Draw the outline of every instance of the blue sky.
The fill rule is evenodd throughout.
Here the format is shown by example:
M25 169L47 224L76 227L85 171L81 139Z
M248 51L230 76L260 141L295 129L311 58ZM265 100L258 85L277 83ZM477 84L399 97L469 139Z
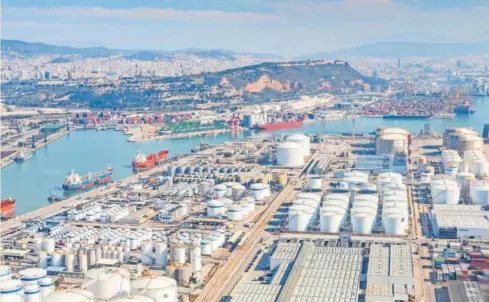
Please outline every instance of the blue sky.
M2 4L2 38L82 47L103 46L114 48L171 50L191 47L208 48L221 48L244 52L270 53L291 56L333 50L383 41L464 42L469 43L483 41L489 36L489 0L114 0L110 1L96 0L4 0Z

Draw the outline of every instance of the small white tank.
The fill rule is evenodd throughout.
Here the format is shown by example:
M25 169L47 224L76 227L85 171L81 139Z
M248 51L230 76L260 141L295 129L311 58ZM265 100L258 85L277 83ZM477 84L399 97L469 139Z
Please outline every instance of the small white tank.
M44 301L45 301L46 297L54 291L54 281L52 278L48 277L44 278L45 279L40 280L38 284L39 284L41 293L41 300Z
M71 289L67 290L61 290L55 291L48 295L43 302L94 302L95 300L94 294L88 291L79 289Z
M179 243L174 249L174 256L173 261L181 264L185 264L186 260L186 252L185 247L184 245Z
M167 258L168 258L167 253L167 244L164 242L160 242L155 244L155 261L156 265L161 266L166 266L168 261Z
M24 302L41 302L41 293L39 285L35 284L24 285Z
M47 276L47 273L45 269L37 268L30 268L19 271L18 273L20 277L20 279L24 285L35 284L36 284L41 280Z
M48 253L53 253L55 249L55 240L52 238L45 238L43 242L43 249Z
M8 266L4 265L0 265L0 281L6 280L10 280L11 278L11 268Z
M75 263L75 256L72 252L68 252L67 254L66 252L64 259L65 257L65 267L67 272L72 272L74 271Z
M211 255L212 253L212 247L210 241L205 239L206 240L201 240L200 244L202 248L202 251L201 251L203 255Z
M14 302L22 302L23 300L24 293L23 292L23 283L19 280L4 280L0 282L0 299L1 301Z

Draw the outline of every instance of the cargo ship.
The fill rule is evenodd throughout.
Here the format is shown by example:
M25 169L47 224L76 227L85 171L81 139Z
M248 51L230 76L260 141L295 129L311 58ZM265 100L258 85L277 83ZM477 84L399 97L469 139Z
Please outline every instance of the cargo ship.
M15 216L15 209L16 199L10 196L6 199L2 199L1 201L0 210L0 214L2 219L13 218L11 217Z
M303 121L285 121L283 122L276 122L270 123L258 124L253 128L260 130L274 130L290 128L300 127L303 125Z
M146 155L139 151L134 158L132 162L133 169L137 170L144 169L150 169L155 167L161 162L167 159L168 157L169 151L167 150L161 150L160 152L152 154Z
M472 108L472 104L468 102L466 102L462 104L455 107L454 109L454 113L459 114L470 114L475 112L475 109Z
M86 176L81 176L73 171L72 170L65 179L65 181L62 186L64 190L76 190L88 188L96 185L105 183L111 180L113 169L109 167L99 172L95 173L89 172Z
M24 151L23 149L21 150L20 150L18 155L15 157L15 161L18 162L23 162L27 160L32 157L32 153L28 151Z

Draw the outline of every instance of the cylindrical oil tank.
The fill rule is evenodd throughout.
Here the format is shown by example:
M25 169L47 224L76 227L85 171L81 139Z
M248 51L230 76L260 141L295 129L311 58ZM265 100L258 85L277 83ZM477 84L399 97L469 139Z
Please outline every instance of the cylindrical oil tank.
M401 174L392 172L386 172L384 173L380 173L377 178L377 182L380 183L388 182L389 183L402 183L403 177Z
M220 201L216 200L212 200L208 202L207 209L207 216L212 217L217 217L224 216L226 210L224 204Z
M239 184L238 184L232 187L232 197L234 200L238 200L242 198L244 195L246 191L246 189L243 185Z
M0 282L0 300L3 301L22 302L24 298L23 287L23 283L19 280L3 280L1 281Z
M310 154L310 138L307 136L303 134L297 133L298 134L293 134L287 137L286 140L286 141L296 143L302 146L302 152L303 156L309 156Z
M314 209L308 207L298 206L293 206L289 211L288 215L289 219L288 227L290 231L296 231L303 232L307 230L311 221L312 216L314 215L315 211Z
M41 300L44 301L45 301L46 297L54 291L54 281L52 278L48 277L45 278L39 281L39 283L41 294Z
M223 184L219 184L214 187L214 196L216 199L221 198L225 196L227 191L227 187Z
M452 182L440 183L435 183L434 185L432 180L431 187L431 192L432 200L433 204L458 204L460 197L460 191L457 184Z
M94 294L89 291L84 290L80 289L70 289L66 290L61 290L55 291L48 295L43 302L68 302L66 301L73 302L94 302L95 300Z
M46 252L42 251L39 253L38 260L38 267L41 268L46 269L48 266L48 256Z
M320 231L330 233L339 233L339 228L344 220L346 211L344 208L331 206L328 206L320 209Z
M51 256L51 266L56 267L60 267L64 266L64 255L58 252L54 252Z
M82 284L82 288L86 289L93 293L96 299L101 300L108 300L117 297L130 295L130 274L126 269L110 267L112 268L104 267L106 268L100 268L92 269L86 272L85 276L88 280Z
M471 184L470 189L470 194L472 199L475 204L488 205L489 205L489 181L476 181Z
M470 189L471 183L475 181L475 176L473 173L467 172L461 172L456 175L456 181L460 189L461 193L465 194L469 194L470 193Z
M403 134L391 133L383 134L379 135L376 139L376 155L385 154L394 154L400 152L407 152L407 148L408 146L407 141L408 136Z
M161 266L166 266L168 261L167 250L167 246L166 242L159 242L155 244L155 261L156 265Z
M314 175L308 177L308 185L311 190L317 191L321 190L322 186L322 178L319 176Z
M153 298L157 301L168 302L177 302L177 285L175 280L171 278L162 276L156 277L145 277L134 280L131 283L131 287L133 294L138 294Z
M292 142L286 142L279 145L277 149L277 163L279 166L292 167L299 167L304 165L304 160L303 147L299 144Z
M43 249L43 243L44 239L41 237L36 237L33 239L34 245L34 252L38 255L40 251L44 250Z
M178 268L177 275L178 273L178 283L183 286L188 287L190 283L190 279L192 275L192 269L191 265L187 264L184 265Z
M220 238L216 235L213 235L208 238L209 239L212 252L213 252L219 248L220 248L221 244L221 242Z
M18 272L20 278L19 278L23 283L25 285L32 284L36 284L41 280L47 276L47 272L45 269L37 268L27 268L29 269L25 269Z
M87 271L88 267L88 258L86 253L82 252L80 252L78 258L79 256L78 266L80 271L83 272Z
M30 285L25 285L23 289L24 289L24 302L41 302L41 293L40 288L38 284L28 284Z
M6 280L10 280L11 278L11 268L8 266L4 265L0 265L0 281Z
M390 213L382 217L385 229L385 234L392 235L405 235L406 233L406 225L407 221L405 219L404 215L403 215L399 213Z
M203 255L211 255L212 253L212 249L211 242L208 240L205 239L200 242L200 244L202 249L201 251Z
M210 183L205 181L200 183L198 188L198 192L200 196L205 196L210 193Z
M457 151L461 153L468 151L482 151L483 146L484 142L482 137L478 136L478 134L472 135L469 134L462 136L458 142L457 147Z
M352 229L353 233L367 234L371 234L375 222L376 214L376 210L369 208L364 207L358 208L353 207L351 213L351 217Z
M74 271L75 263L75 255L71 252L69 252L64 255L65 265L64 265L67 272L72 272Z
M152 241L146 240L147 241L143 241L140 246L140 258L143 264L146 265L151 265L153 262L153 245Z
M186 262L186 251L185 247L182 243L178 243L175 247L174 250L174 254L173 261L178 263L183 264Z
M255 183L250 186L251 196L256 200L262 200L268 198L270 195L270 186L267 184L259 183Z
M242 220L242 210L240 206L236 204L231 204L227 209L227 218L232 221L238 221Z
M192 267L192 272L198 272L202 270L202 261L201 252L202 248L201 248L200 244L196 245L192 245L191 248L190 259Z

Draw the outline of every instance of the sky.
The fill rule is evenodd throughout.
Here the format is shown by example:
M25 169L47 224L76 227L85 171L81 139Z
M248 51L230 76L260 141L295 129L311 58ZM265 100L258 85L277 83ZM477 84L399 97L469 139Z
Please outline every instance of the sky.
M241 52L265 53L286 56L296 56L341 49L384 41L457 42L469 43L485 41L489 35L489 0L104 0L2 0L2 38L78 47L106 46L110 48L129 49L173 50L193 47L211 49L221 48Z

